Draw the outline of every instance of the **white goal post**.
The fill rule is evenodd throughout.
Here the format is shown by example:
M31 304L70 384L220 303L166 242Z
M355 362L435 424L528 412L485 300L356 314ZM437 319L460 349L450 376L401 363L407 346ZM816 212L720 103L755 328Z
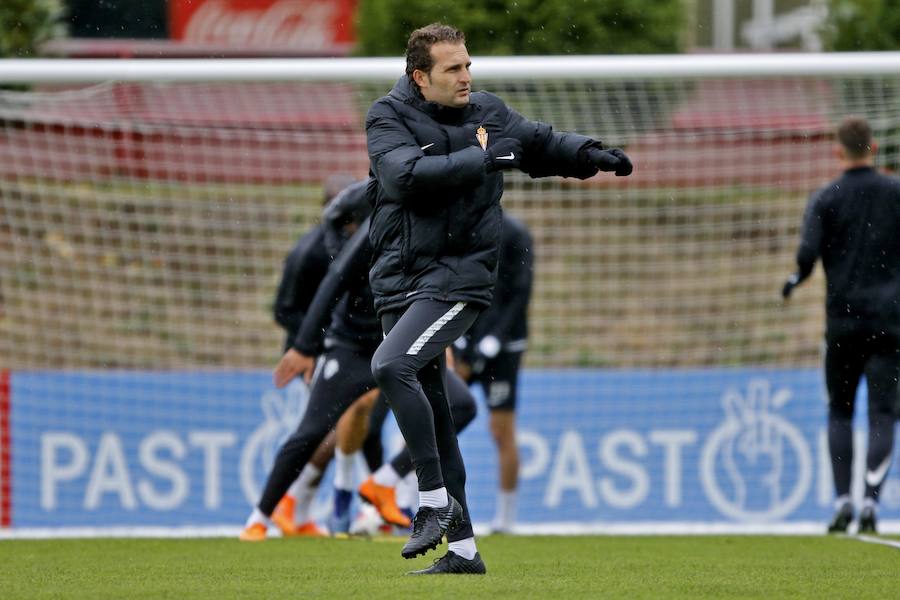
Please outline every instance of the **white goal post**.
M473 57L473 66L478 77L496 80L531 78L551 78L611 80L651 78L660 79L712 77L781 77L886 75L900 72L900 52L859 52L855 53L737 54L671 55ZM108 81L170 81L174 82L233 81L349 81L394 80L404 69L404 60L396 58L346 58L264 59L143 59L137 60L91 59L68 60L54 59L0 59L0 81L10 83L78 83Z

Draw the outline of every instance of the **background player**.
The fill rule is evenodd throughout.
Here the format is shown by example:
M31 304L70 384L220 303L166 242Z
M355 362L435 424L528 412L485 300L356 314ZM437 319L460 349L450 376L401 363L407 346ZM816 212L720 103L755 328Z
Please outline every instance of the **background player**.
M900 371L900 180L880 174L873 168L877 149L869 124L861 118L849 117L842 122L837 131L840 157L845 167L844 174L811 195L803 220L801 239L796 258L798 269L783 285L782 294L785 299L810 275L817 259L822 260L827 282L825 375L829 398L828 441L836 494L836 512L828 528L829 532L846 532L854 513L850 492L853 445L852 424L857 388L862 374L866 376L868 391L868 445L865 479L865 499L859 521L859 532L876 532L879 493L890 466Z
M273 306L274 319L286 332L284 351L291 347L317 289L326 272L333 257L326 246L326 228L321 221L300 237L286 257ZM279 527L283 535L308 535L319 536L325 534L310 517L311 507L318 491L322 475L334 453L334 436L325 439L283 499L279 502L272 516L273 523ZM339 174L330 177L326 180L323 207L355 180L350 175ZM305 385L298 381L291 385Z
M457 354L457 371L468 383L478 382L483 388L490 414L489 428L498 452L498 491L495 513L491 526L492 531L498 533L510 533L516 516L519 457L516 442L515 414L518 384L518 374L523 354L527 346L527 311L532 289L534 256L532 238L524 224L504 213L497 282L492 303L477 319L467 334L456 342Z

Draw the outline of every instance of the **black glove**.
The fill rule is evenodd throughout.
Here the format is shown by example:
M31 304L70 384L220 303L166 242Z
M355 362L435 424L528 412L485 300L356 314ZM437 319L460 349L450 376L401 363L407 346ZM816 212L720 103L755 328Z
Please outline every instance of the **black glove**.
M606 150L596 147L589 147L587 150L588 158L591 163L602 171L607 172L615 172L615 176L627 176L631 174L633 170L633 166L630 160L622 150L617 148Z
M519 168L522 159L523 151L521 142L517 139L513 138L500 138L489 147L485 152L485 164L487 172L492 172L500 170Z
M792 274L784 283L782 289L781 294L784 299L788 299L791 295L793 290L799 283L799 278L797 274Z

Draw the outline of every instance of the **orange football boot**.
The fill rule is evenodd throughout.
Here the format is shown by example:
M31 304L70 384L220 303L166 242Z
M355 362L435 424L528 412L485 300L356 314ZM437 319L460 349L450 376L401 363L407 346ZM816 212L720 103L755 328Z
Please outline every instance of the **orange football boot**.
M250 542L260 542L266 539L267 526L262 523L254 523L243 530L239 537L239 541Z
M295 509L296 501L294 497L285 494L276 507L271 517L272 523L277 526L284 536L290 536L297 535L298 526L295 523Z
M313 521L309 520L307 522L297 525L294 531L293 535L297 536L312 537L326 537L328 536L327 532L322 529Z
M404 528L409 528L411 525L411 521L399 508L396 501L395 488L376 484L373 477L371 475L362 483L358 489L359 496L373 505L384 520L391 524Z

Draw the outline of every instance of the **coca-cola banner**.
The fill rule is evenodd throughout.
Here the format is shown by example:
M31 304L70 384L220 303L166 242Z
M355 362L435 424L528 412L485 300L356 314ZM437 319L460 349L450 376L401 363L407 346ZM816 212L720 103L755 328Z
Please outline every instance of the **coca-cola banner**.
M169 0L170 33L172 38L196 44L204 44L234 48L289 49L319 52L345 48L354 41L352 23L356 0Z

